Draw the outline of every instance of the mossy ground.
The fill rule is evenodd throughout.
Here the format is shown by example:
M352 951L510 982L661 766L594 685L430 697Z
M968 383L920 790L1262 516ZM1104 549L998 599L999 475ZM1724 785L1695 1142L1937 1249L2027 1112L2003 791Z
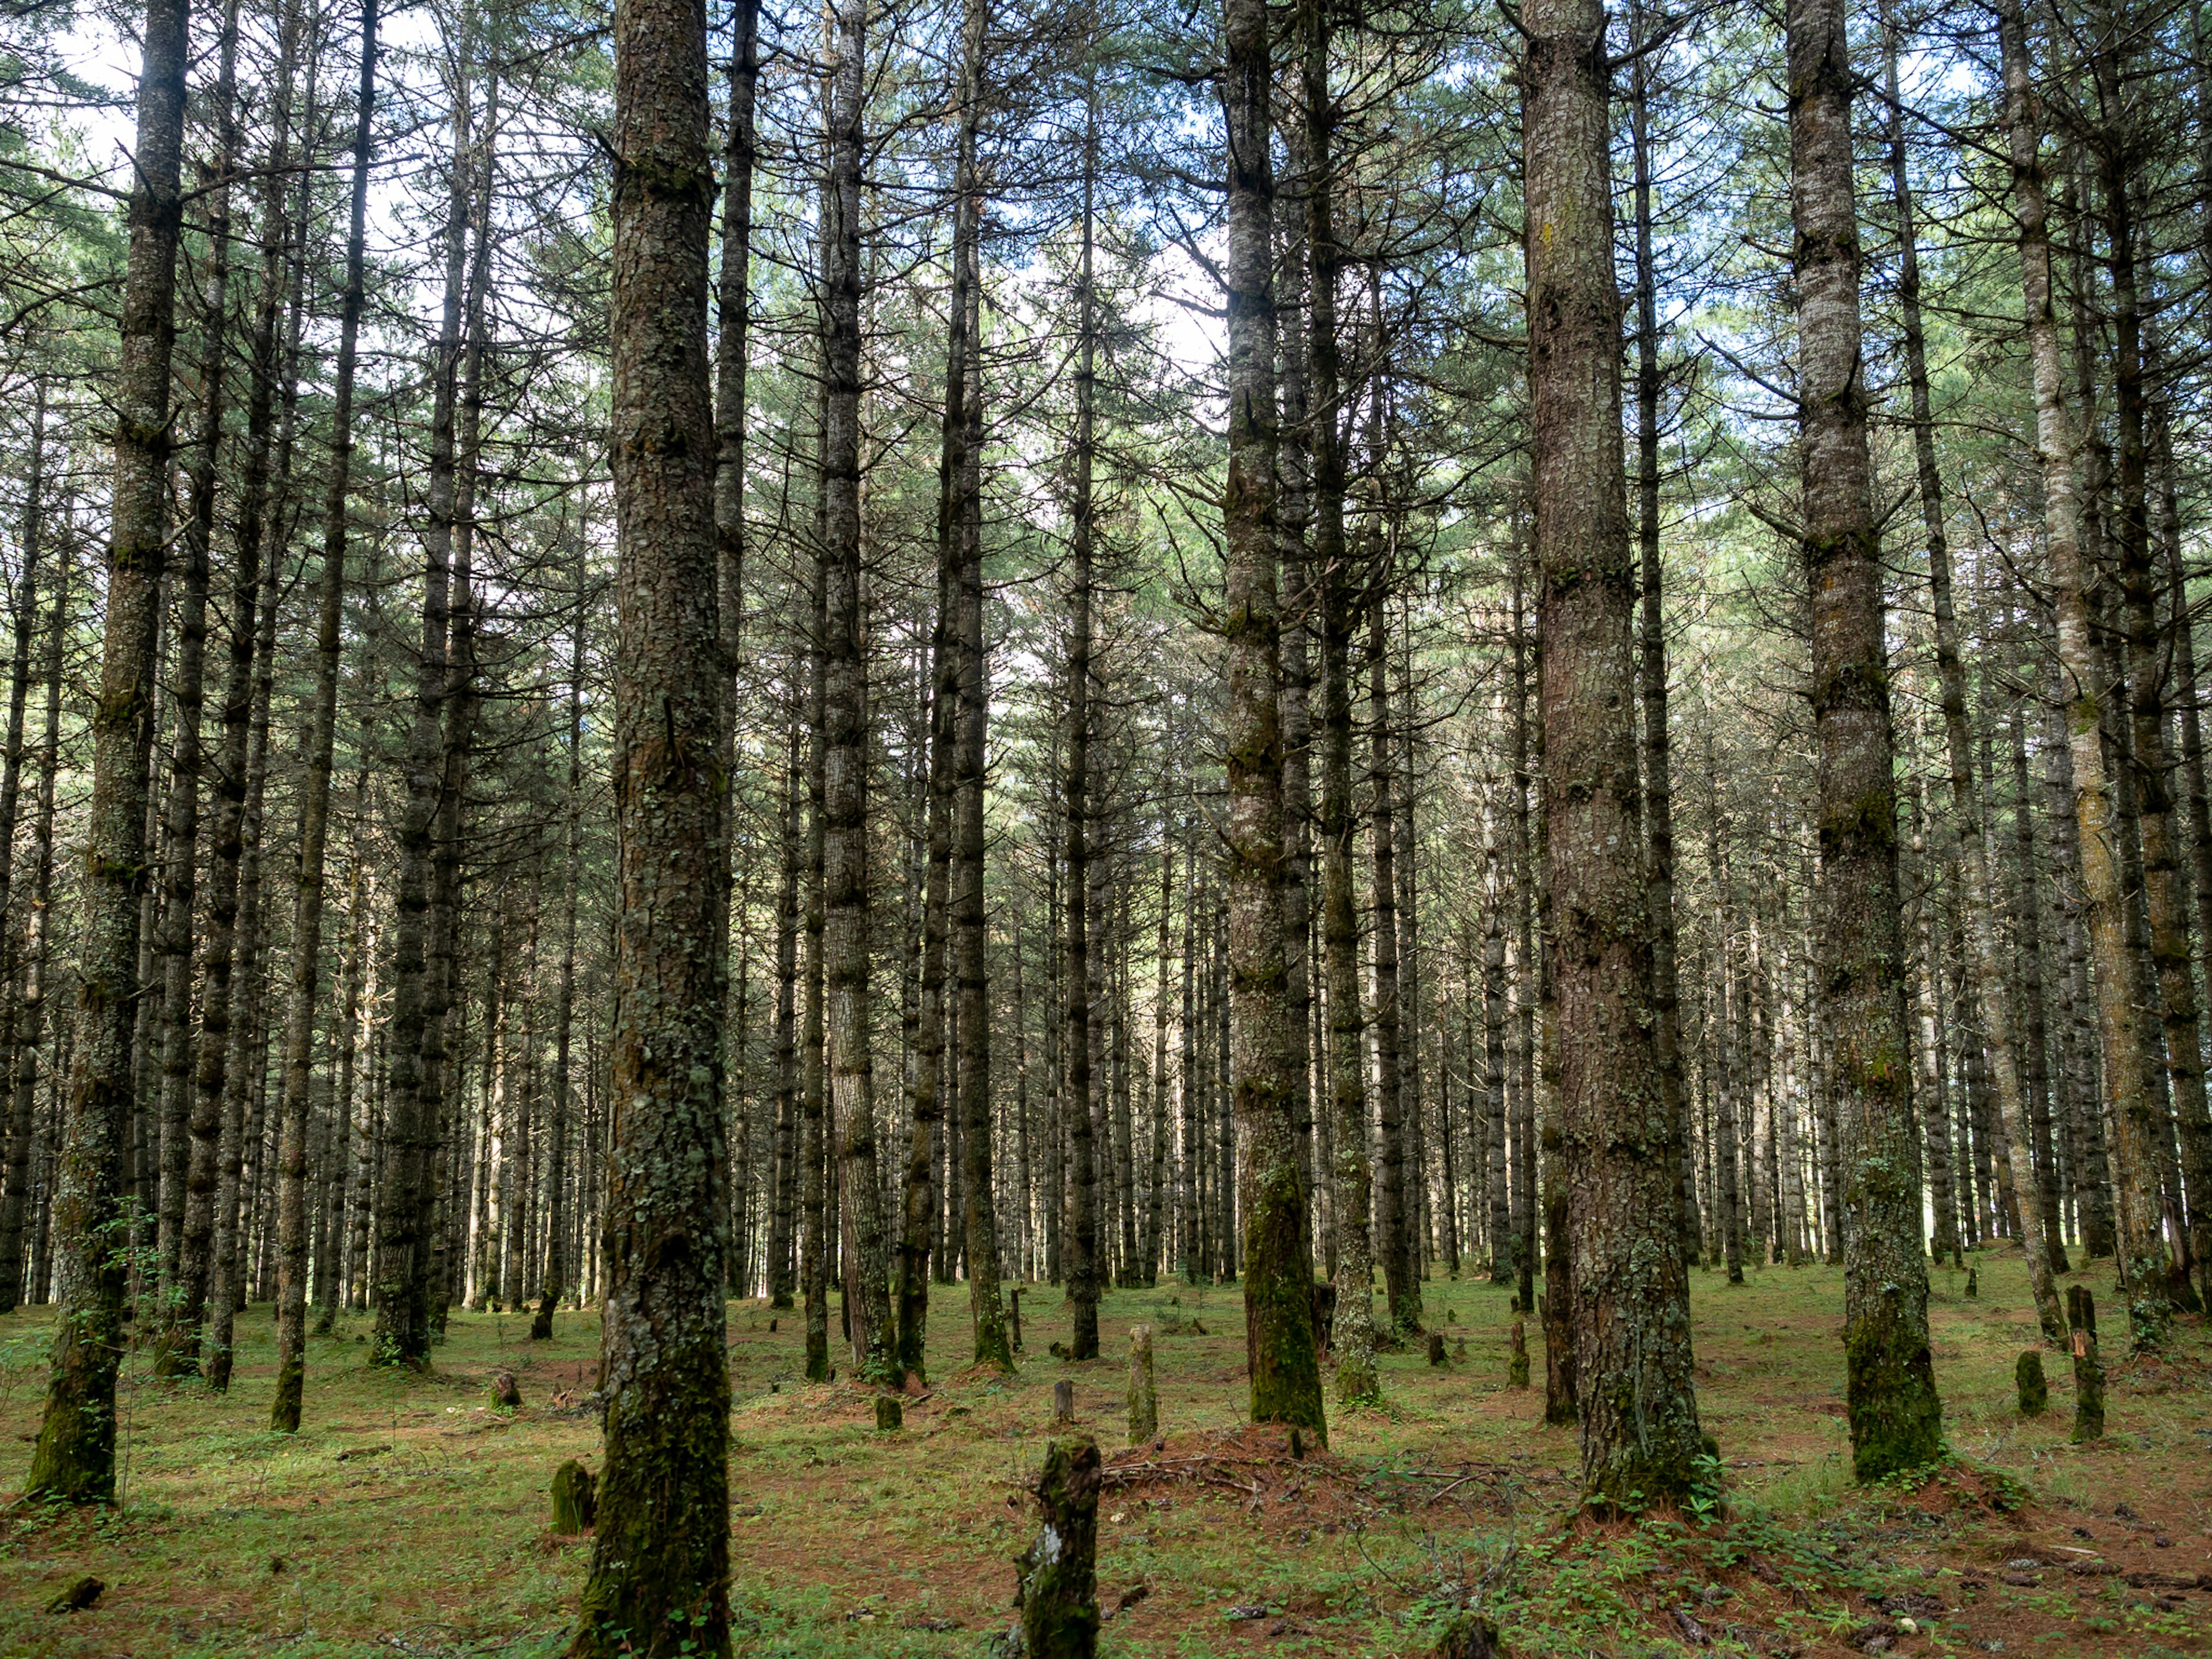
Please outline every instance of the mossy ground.
M1292 1466L1266 1431L1245 1431L1241 1295L1233 1286L1109 1292L1102 1312L1114 1359L1067 1366L1045 1351L1066 1332L1057 1291L1024 1292L1025 1354L1016 1376L949 1373L884 1436L865 1393L802 1382L802 1321L732 1304L734 1594L741 1654L974 1656L1012 1622L1013 1559L1030 1531L1018 1497L1050 1434L1052 1383L1073 1379L1079 1419L1112 1455L1123 1448L1123 1329L1153 1323L1164 1449L1114 1475L1101 1507L1099 1576L1108 1655L1425 1654L1448 1609L1472 1597L1498 1623L1510 1654L1853 1653L1886 1638L1893 1653L2146 1656L2202 1652L2212 1618L2212 1349L2198 1321L2181 1321L2163 1358L2128 1362L2110 1348L2109 1436L2092 1447L2070 1446L2071 1367L2050 1354L2050 1412L2026 1421L2014 1410L2014 1362L2037 1334L2023 1268L1995 1250L1979 1259L1980 1298L1963 1298L1964 1274L1935 1273L1936 1360L1954 1462L1936 1476L1862 1492L1850 1485L1837 1269L1757 1267L1744 1287L1693 1274L1700 1412L1723 1450L1729 1514L1576 1528L1573 1433L1541 1426L1542 1389L1509 1390L1506 1289L1434 1277L1424 1297L1455 1358L1434 1369L1419 1344L1382 1357L1382 1408L1332 1413L1329 1452ZM295 1438L265 1431L274 1382L272 1321L260 1306L241 1321L237 1382L228 1397L155 1382L136 1353L125 1376L124 1504L112 1513L0 1513L0 1656L552 1656L562 1649L587 1559L586 1544L550 1536L549 1481L566 1457L599 1463L596 1422L579 1403L595 1372L596 1321L564 1312L550 1344L528 1341L528 1316L457 1314L429 1378L370 1371L362 1319L311 1341L304 1431ZM41 1406L47 1315L31 1310L0 1321L0 1492L20 1481ZM938 1291L939 1359L969 1347L964 1289ZM86 1572L111 1586L90 1613L46 1614L46 1602ZM493 1370L516 1371L526 1405L510 1416L490 1408Z

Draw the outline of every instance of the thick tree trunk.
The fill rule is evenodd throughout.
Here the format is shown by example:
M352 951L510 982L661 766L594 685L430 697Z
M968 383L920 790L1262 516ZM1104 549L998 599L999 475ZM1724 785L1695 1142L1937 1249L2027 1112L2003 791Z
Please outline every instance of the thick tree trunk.
M712 219L705 24L699 0L626 0L616 23L614 249L611 331L617 566L614 750L619 880L610 1093L614 1107L605 1237L606 1279L601 1364L605 1460L599 1486L595 1546L570 1653L578 1659L625 1654L728 1653L728 1378L723 1354L724 1133L720 947L726 937L719 768L720 677L701 672L719 646L707 320L708 240Z
M112 1501L115 1479L115 1392L128 1267L109 1237L126 1185L143 896L150 868L145 847L157 631L167 544L167 473L173 446L169 387L173 334L189 0L149 0L144 23L118 366L112 390L116 437L103 647L93 731L93 781L79 951L79 1004L67 1113L57 1164L53 1227L61 1258L59 1306L44 1420L22 1490L25 1496L77 1503Z
M1524 14L1528 39L1522 71L1536 563L1542 577L1540 678L1549 885L1554 930L1562 1176L1567 1188L1575 1373L1585 1493L1603 1506L1688 1496L1703 1446L1692 1382L1686 1266L1680 1251L1676 1129L1653 1030L1651 899L1642 860L1619 852L1644 845L1634 716L1636 575L1626 514L1620 380L1621 309L1613 279L1605 15L1598 0L1538 0Z
M1812 593L1812 701L1819 751L1819 823L1823 879L1816 933L1835 1050L1832 1074L1841 1107L1845 1202L1855 1216L1846 1237L1846 1394L1856 1474L1864 1481L1929 1462L1942 1452L1941 1409L1929 1343L1918 1146L1910 1091L1891 720L1859 312L1861 260L1853 193L1850 117L1853 82L1842 0L1790 0L1788 46L1805 556Z
M1223 512L1227 690L1225 742L1231 997L1231 1091L1243 1148L1240 1195L1247 1346L1253 1421L1288 1423L1326 1437L1312 1311L1310 1245L1288 1062L1292 1049L1284 951L1284 838L1276 486L1277 410L1270 46L1265 0L1223 0L1228 227L1229 436Z

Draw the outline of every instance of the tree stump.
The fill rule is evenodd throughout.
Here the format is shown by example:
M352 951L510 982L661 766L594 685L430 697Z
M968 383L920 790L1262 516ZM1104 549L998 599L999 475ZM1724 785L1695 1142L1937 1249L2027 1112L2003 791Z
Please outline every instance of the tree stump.
M875 1407L877 1431L887 1433L900 1431L902 1427L902 1405L899 1397L892 1395L878 1395Z
M1153 1437L1158 1429L1158 1410L1154 1370L1152 1327L1139 1324L1130 1329L1130 1355L1127 1396L1128 1436L1131 1445L1141 1444Z
M1433 1331L1428 1334L1427 1343L1428 1363L1433 1367L1445 1365L1448 1361L1444 1339L1441 1332Z
M590 1530L595 1522L596 1485L594 1475L579 1462L573 1459L564 1462L556 1470L551 1484L552 1516L551 1530L557 1534L574 1537Z
M1022 1289L1018 1285L1012 1288L1009 1294L1010 1334L1012 1346L1014 1352L1021 1352L1024 1346L1021 1322L1020 1303Z
M493 1403L496 1408L513 1410L520 1408L523 1403L516 1379L511 1372L501 1370L495 1373L493 1381Z
M1020 1612L1024 1659L1094 1659L1101 1620L1097 1598L1095 1561L1101 1461L1097 1443L1085 1435L1057 1438L1048 1447L1043 1468L1033 1490L1040 1509L1040 1533L1017 1560L1019 1574L1015 1601Z
M2015 1376L2019 1413L2024 1416L2039 1416L2047 1408L2048 1388L2039 1355L2034 1349L2021 1352L2016 1363Z
M2075 1415L2071 1440L2079 1443L2102 1437L2105 1425L2104 1375L2099 1355L2094 1297L2087 1287L2077 1284L2069 1288L2068 1310L2075 1387Z
M1056 1428L1071 1425L1074 1420L1074 1389L1073 1382L1068 1380L1056 1381L1054 1386L1054 1424Z
M1523 1320L1516 1317L1511 1327L1511 1343L1509 1371L1509 1387L1517 1389L1527 1389L1530 1385L1530 1367Z
M1455 1616L1445 1626L1433 1650L1434 1659L1504 1659L1495 1626L1477 1613L1463 1612Z
M107 1586L97 1577L85 1576L76 1580L46 1605L46 1611L50 1613L64 1614L88 1609L96 1602Z
M1964 1293L1967 1299L1978 1299L1978 1265L1969 1267L1968 1276Z

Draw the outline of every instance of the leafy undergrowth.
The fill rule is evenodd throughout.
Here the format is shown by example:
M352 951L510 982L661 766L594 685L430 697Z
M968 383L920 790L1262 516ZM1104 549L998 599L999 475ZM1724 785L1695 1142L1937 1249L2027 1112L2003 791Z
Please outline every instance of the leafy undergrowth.
M1980 1298L1965 1299L1962 1274L1936 1275L1935 1348L1954 1460L1915 1479L1863 1491L1849 1482L1835 1269L1762 1267L1742 1288L1695 1276L1700 1412L1723 1452L1725 1510L1703 1522L1662 1515L1597 1524L1578 1516L1573 1434L1541 1425L1541 1393L1507 1389L1508 1293L1486 1282L1431 1279L1424 1292L1449 1363L1432 1368L1418 1347L1383 1356L1382 1406L1332 1412L1326 1449L1245 1422L1239 1291L1231 1286L1111 1292L1103 1310L1108 1358L1069 1365L1045 1352L1066 1330L1056 1290L1024 1291L1028 1349L1014 1377L965 1370L965 1291L937 1294L934 1389L907 1402L903 1431L878 1435L871 1397L846 1382L801 1382L799 1321L752 1302L732 1305L733 1604L740 1654L975 1657L1011 1621L1012 1561L1032 1526L1022 1493L1051 1426L1053 1383L1073 1382L1078 1419L1109 1451L1099 1567L1109 1655L1425 1655L1455 1610L1479 1608L1512 1655L2189 1655L2203 1651L2212 1602L2212 1346L2187 1321L2164 1356L2112 1364L2106 1440L2074 1448L2067 1362L2050 1355L2051 1411L2026 1421L2014 1409L2013 1362L2036 1338L2022 1271L1995 1251L1979 1261ZM549 1478L567 1456L597 1463L594 1318L564 1313L551 1344L530 1344L525 1318L459 1313L428 1379L370 1371L361 1319L312 1342L307 1428L295 1438L266 1432L274 1360L266 1309L243 1321L237 1384L228 1396L154 1382L136 1355L125 1379L125 1503L105 1515L0 1511L0 1656L471 1655L542 1659L562 1650L588 1547L547 1534ZM46 1314L31 1310L0 1323L0 1491L21 1474L42 1400ZM1122 1435L1123 1332L1139 1322L1154 1326L1162 1432L1137 1448ZM46 1613L46 1602L86 1573L109 1585L89 1612ZM500 1368L520 1377L523 1409L494 1410L489 1379Z

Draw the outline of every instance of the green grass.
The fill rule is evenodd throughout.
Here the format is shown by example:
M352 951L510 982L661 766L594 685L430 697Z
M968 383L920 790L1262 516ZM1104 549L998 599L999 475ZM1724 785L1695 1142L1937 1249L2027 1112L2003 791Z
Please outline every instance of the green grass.
M1962 1299L1963 1275L1935 1275L1936 1358L1957 1465L1934 1481L1852 1487L1841 1395L1840 1273L1828 1267L1759 1267L1741 1288L1701 1273L1694 1279L1701 1414L1722 1446L1729 1510L1707 1526L1670 1516L1576 1530L1577 1453L1572 1432L1544 1428L1538 1389L1507 1389L1508 1291L1480 1281L1429 1281L1428 1318L1465 1357L1433 1369L1417 1348L1382 1356L1383 1407L1331 1415L1329 1456L1265 1469L1261 1493L1187 1480L1109 1489L1102 1505L1099 1577L1109 1609L1140 1585L1149 1593L1104 1630L1109 1654L1421 1654L1453 1608L1474 1602L1500 1624L1513 1655L1687 1653L1678 1607L1710 1638L1695 1650L1850 1654L1850 1638L1885 1618L1867 1599L1916 1594L1943 1604L1896 1651L2131 1655L2201 1651L2206 1594L2166 1607L2118 1579L2045 1571L2032 1587L1998 1583L2004 1559L2074 1548L2185 1577L2212 1569L2206 1340L2191 1321L2161 1361L2112 1366L2106 1442L2070 1447L2071 1370L2050 1355L2051 1413L2023 1422L2013 1407L2013 1362L2035 1335L2022 1270L1995 1250L1980 1260L1981 1298ZM551 1344L529 1344L526 1318L458 1313L429 1378L371 1371L360 1318L311 1343L306 1427L294 1438L265 1431L273 1378L272 1322L260 1306L242 1321L236 1385L228 1396L155 1383L136 1354L125 1378L125 1501L110 1515L0 1515L0 1656L552 1655L562 1647L588 1547L546 1536L548 1480L564 1457L598 1462L597 1423L579 1403L596 1371L596 1319L564 1312ZM1081 1424L1121 1450L1127 1328L1152 1322L1168 1455L1248 1452L1239 1290L1168 1285L1106 1297L1103 1361L1069 1366L1044 1352L1066 1329L1057 1290L1025 1291L1023 1370L1006 1380L964 1372L966 1289L939 1290L933 1311L935 1391L908 1404L904 1432L878 1436L866 1394L800 1383L800 1322L750 1302L731 1306L734 1600L738 1651L765 1656L975 1656L1012 1619L1012 1561L1033 1524L1020 1499L1049 1425L1052 1383L1073 1379ZM0 1319L0 1490L21 1474L44 1394L44 1310ZM61 1586L89 1571L111 1586L93 1612L63 1617L40 1610ZM517 1370L526 1403L511 1418L490 1409L488 1378L500 1366ZM1260 1466L1215 1465L1241 1480Z

